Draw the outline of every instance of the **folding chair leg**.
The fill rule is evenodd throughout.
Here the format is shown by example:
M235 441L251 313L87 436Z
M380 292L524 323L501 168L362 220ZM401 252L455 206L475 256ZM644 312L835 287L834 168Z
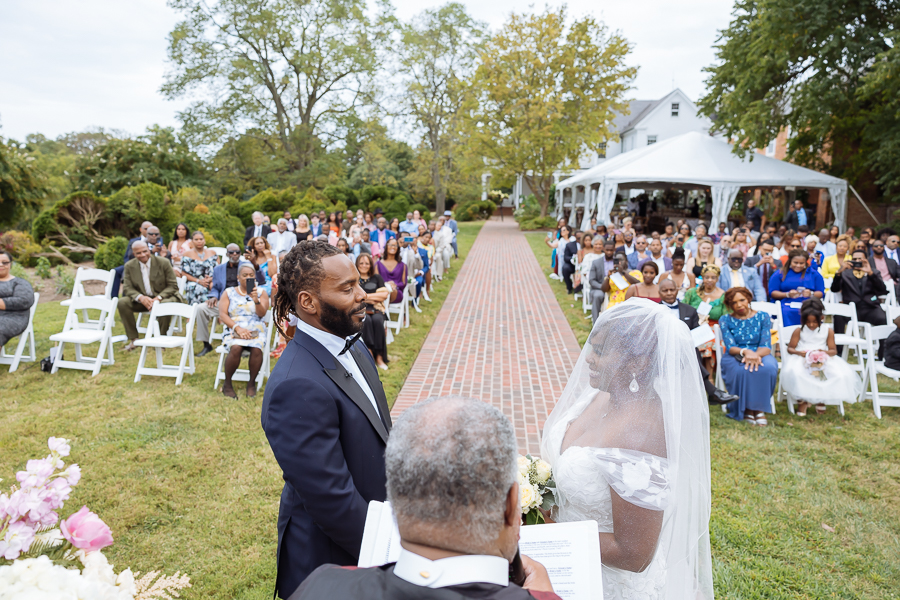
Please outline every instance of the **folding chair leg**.
M57 352L53 364L51 371L51 374L55 374L59 369L59 365L62 359L63 349L64 343L60 342L57 348Z
M141 353L139 358L139 362L137 367L135 376L134 383L137 383L141 381L141 371L144 367L145 363L147 350L147 346L143 346L141 349Z
M219 361L216 376L214 382L214 390L217 390L220 380L224 379L224 375L223 366L226 353L221 353L223 354L219 354Z
M185 371L185 367L187 360L187 355L193 353L189 351L189 345L186 343L184 347L179 365L179 369L178 374L176 378L176 385L181 385Z
M105 337L100 343L100 347L98 351L97 357L94 364L94 368L92 372L92 376L96 376L100 371L103 361L108 340Z

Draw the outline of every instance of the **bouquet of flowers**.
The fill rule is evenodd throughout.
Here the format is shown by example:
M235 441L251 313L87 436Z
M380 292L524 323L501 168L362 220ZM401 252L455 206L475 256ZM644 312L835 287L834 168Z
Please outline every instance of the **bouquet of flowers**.
M546 522L540 509L549 510L555 503L552 490L555 486L552 476L551 466L545 461L539 458L535 458L530 455L520 456L518 458L518 472L517 477L520 494L520 505L523 515L524 525L532 525Z
M50 453L46 458L27 461L26 468L15 475L20 487L13 486L8 494L0 493L0 599L13 600L74 597L83 600L141 600L155 598L166 600L178 597L177 590L190 586L188 576L177 573L171 577L161 576L157 570L137 579L140 574L127 569L117 574L100 550L114 543L111 530L99 517L85 506L62 521L57 511L62 508L81 478L81 471L76 463L67 467L62 459L70 454L70 445L67 439L50 437L48 441Z
M819 350L808 351L805 357L807 367L812 375L824 381L826 377L823 370L824 365L829 358L829 356L826 351Z

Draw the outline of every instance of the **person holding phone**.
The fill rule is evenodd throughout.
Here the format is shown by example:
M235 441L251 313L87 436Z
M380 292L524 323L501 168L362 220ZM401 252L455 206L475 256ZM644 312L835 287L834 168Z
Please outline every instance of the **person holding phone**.
M887 325L886 313L882 308L878 297L887 295L887 289L880 274L873 272L866 251L862 249L856 249L852 254L850 260L844 261L840 271L835 275L831 289L834 293L841 292L841 302L845 304L855 303L858 320L873 325ZM847 317L834 316L834 322L835 333L843 333L846 327ZM885 344L881 344L878 351L878 359L883 358Z
M601 286L601 290L608 295L608 299L607 310L622 302L626 299L626 295L628 288L632 285L638 284L642 278L641 272L637 270L633 270L629 272L627 258L624 253L617 253L615 256L615 270L609 273Z
M793 248L788 254L788 260L782 268L771 276L768 288L770 297L773 302L777 300L781 301L784 326L801 325L800 308L803 301L811 297L822 299L824 295L824 281L817 267L810 267L807 253L800 248Z
M256 378L262 365L266 331L266 325L263 320L269 308L269 296L265 290L255 285L256 269L252 264L242 263L238 271L238 285L226 289L219 303L219 319L226 327L222 342L229 351L225 361L225 380L222 391L226 397L237 398L232 383L232 377L240 364L242 353L246 348L250 351L249 365L250 377L246 389L247 397L256 396Z

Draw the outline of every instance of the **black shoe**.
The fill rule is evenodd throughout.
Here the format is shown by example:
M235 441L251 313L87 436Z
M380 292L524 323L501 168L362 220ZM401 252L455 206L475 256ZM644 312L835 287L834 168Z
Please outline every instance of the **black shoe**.
M712 394L708 395L708 404L723 405L728 404L733 402L739 400L739 396L729 394L721 389L716 389Z
M204 346L203 347L200 351L195 354L196 357L202 357L204 356L213 350L213 349L212 345L207 342L204 342Z

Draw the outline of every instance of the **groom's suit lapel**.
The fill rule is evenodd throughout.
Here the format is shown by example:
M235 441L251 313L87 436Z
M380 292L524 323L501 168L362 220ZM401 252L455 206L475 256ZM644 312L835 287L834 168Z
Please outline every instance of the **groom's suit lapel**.
M388 432L389 432L392 426L389 409L383 387L372 360L365 347L359 340L353 346L350 351L361 370L371 390L373 391L379 411L384 417L383 422Z
M354 402L365 415L381 438L386 444L388 435L388 429L379 417L367 395L352 377L350 373L317 341L298 329L295 335L295 340L310 352L322 366L324 371L341 390ZM370 386L376 394L376 400L381 411L387 414L386 400L382 405L378 394L379 390L383 398L383 390L379 382L377 387L372 385L370 377L366 373L362 361L356 360L358 364L369 382ZM386 421L391 422L388 415Z

